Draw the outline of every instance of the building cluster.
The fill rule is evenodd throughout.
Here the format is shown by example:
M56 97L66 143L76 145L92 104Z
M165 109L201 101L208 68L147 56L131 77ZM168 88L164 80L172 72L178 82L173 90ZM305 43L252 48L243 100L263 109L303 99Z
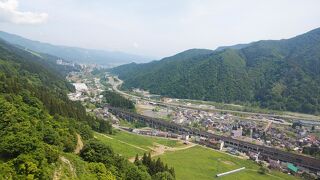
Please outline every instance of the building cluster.
M269 169L279 170L285 173L290 174L297 175L301 177L304 177L304 179L316 179L320 177L320 173L319 172L315 173L316 172L311 171L307 168L302 167L288 162L285 162L277 160L269 159L269 158L265 161L263 161L263 162ZM254 160L257 162L262 162L262 161L259 160L259 155L253 153L249 153L249 155L250 159Z
M178 138L176 139L183 137L177 134L163 131L162 131L150 128L143 128L141 129L131 129L130 131L137 134L153 136L169 138Z
M57 59L56 62L58 65L71 66L73 67L77 64L70 62L66 61L62 59Z
M292 125L283 119L274 115L259 114L248 116L245 118L233 115L229 113L213 112L201 110L196 110L193 108L184 106L182 107L165 107L170 118L173 122L182 125L204 129L215 134L232 137L239 140L292 152L303 153L307 150L312 153L317 152L320 157L320 142L319 138L320 130L320 122L302 120L293 122ZM100 79L95 77L86 75L86 73L92 67L81 72L73 72L67 77L73 84L76 90L75 92L68 95L71 100L77 100L85 102L97 103L101 102L103 96L99 94L104 90L104 86L100 83ZM187 141L189 137L185 135L180 135L172 133L148 128L140 129L132 129L128 128L127 130L137 134L162 137L183 139ZM279 168L286 172L297 173L308 172L301 167L297 167L292 164L280 162L272 160L267 160L269 168ZM106 119L112 119L113 124L119 124L119 120L109 113L107 109L95 107L89 110L98 117ZM224 145L222 141L217 141L213 139L206 139L199 137L195 137L195 142L221 150ZM153 97L148 92L138 89L133 89L134 93L139 94L145 97ZM227 152L236 155L240 154L236 148L228 148ZM251 159L258 160L260 155L256 153L249 153L248 155ZM162 106L147 99L144 103L161 108ZM177 100L169 98L161 98L162 102L173 103ZM156 107L153 111L159 111ZM138 102L137 98L135 101Z
M178 124L189 126L193 126L196 124L200 127L214 133L221 135L230 136L233 138L252 143L273 147L284 150L290 151L294 151L301 154L305 148L311 148L320 147L320 139L311 132L320 132L317 122L309 121L300 121L295 127L283 124L281 119L273 116L256 115L255 118L262 119L262 121L258 121L243 119L240 118L227 113L211 112L191 109L183 108L177 108L171 113L172 121Z
M86 71L83 71L79 72L73 72L68 75L67 78L70 82L74 82L72 84L75 88L75 92L71 93L68 94L69 99L74 101L78 101L94 103L101 103L103 97L104 96L100 93L104 91L104 87L100 82L100 78L98 78L90 76L86 76L86 78L83 78L84 75ZM92 67L88 67L86 68L92 69Z
M191 125L195 123L202 125L204 127L208 128L213 127L217 125L216 122L224 122L228 124L229 124L234 121L233 120L233 116L230 114L222 114L220 113L203 111L190 109L184 108L177 108L172 114L172 119L175 123L185 125Z

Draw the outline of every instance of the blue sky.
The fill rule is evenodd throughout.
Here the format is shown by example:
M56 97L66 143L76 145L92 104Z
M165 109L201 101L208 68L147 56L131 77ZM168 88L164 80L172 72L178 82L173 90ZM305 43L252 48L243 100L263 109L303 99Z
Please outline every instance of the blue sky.
M264 39L277 39L288 38L311 30L320 26L320 0L314 0L185 0L108 0L0 0L0 30L24 36L28 38L56 44L100 49L121 51L159 58L172 55L181 51L192 48L203 48L214 49L219 46L243 43Z

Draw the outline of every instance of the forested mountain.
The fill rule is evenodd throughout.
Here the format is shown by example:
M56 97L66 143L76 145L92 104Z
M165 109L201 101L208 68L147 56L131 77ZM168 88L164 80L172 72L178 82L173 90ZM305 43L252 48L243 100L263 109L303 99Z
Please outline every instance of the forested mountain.
M254 42L240 47L223 48L217 51L208 51L208 53L202 53L196 54L197 50L191 54L187 51L165 59L145 64L131 64L120 66L110 70L117 75L125 81L123 88L130 88L136 87L150 90L153 93L174 97L207 100L222 102L249 102L252 104L276 110L285 110L309 113L320 113L320 28L290 39L280 40L271 40Z
M37 41L30 40L16 35L7 33L0 30L0 38L1 38L13 44L18 45L37 52L53 55L63 58L69 61L72 61L78 63L87 63L94 64L94 63L102 65L110 65L112 66L117 65L134 62L145 62L149 60L148 58L136 55L126 53L122 52L88 49L73 47L59 46L41 42Z
M238 44L230 46L221 46L215 49L217 51L219 51L227 49L240 49L250 46L251 43L247 44Z
M102 133L112 133L112 127L107 121L87 115L84 107L78 102L73 102L68 99L66 93L74 90L64 79L64 75L68 70L56 64L49 59L53 57L42 56L33 52L31 53L11 45L4 41L0 40L0 179L96 179L151 179L151 175L148 172L148 168L143 165L135 165L119 155L109 147L94 139L92 129ZM74 152L79 140L79 135L85 144L78 157ZM161 169L151 174L157 177L169 170L167 169Z

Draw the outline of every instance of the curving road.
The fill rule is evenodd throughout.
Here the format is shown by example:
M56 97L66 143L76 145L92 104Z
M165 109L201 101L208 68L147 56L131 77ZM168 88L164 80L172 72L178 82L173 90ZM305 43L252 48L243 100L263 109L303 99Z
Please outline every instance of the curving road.
M272 116L273 117L278 117L286 119L299 120L303 119L302 118L288 115L274 115L259 113L247 112L231 110L220 109L214 108L216 109L211 109L199 107L195 107L184 105L177 103L167 103L155 100L152 100L145 98L129 94L118 89L120 88L123 83L124 82L117 77L112 77L108 76L109 82L112 86L113 90L124 96L129 98L133 98L142 100L155 102L158 104L169 107L174 108L178 107L183 108L206 111L211 112L217 112L236 113L250 116L259 115L260 115L268 117ZM292 123L285 122L283 123L275 121L271 122L277 124L292 125ZM251 118L246 118L246 119L251 120L255 120L267 122L271 121L269 120L264 120ZM314 120L320 120L320 117L316 117L318 118Z

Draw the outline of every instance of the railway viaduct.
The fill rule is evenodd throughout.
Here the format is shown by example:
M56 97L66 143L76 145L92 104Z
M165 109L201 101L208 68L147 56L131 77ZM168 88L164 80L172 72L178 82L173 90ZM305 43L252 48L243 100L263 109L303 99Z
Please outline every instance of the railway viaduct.
M117 108L112 107L107 105L109 112L119 117L128 121L138 121L144 123L150 127L155 128L163 128L169 131L179 134L187 134L193 136L198 136L210 139L220 140L224 141L225 146L232 147L242 152L250 152L259 153L265 159L269 158L275 160L279 160L283 162L289 162L294 164L308 169L312 171L316 172L320 171L320 159L318 159L304 155L287 152L271 147L254 144L247 142L231 138L231 137L222 136L210 133L205 131L201 131L196 129L176 124L172 122L167 122L163 120L155 118L145 116L130 112Z

